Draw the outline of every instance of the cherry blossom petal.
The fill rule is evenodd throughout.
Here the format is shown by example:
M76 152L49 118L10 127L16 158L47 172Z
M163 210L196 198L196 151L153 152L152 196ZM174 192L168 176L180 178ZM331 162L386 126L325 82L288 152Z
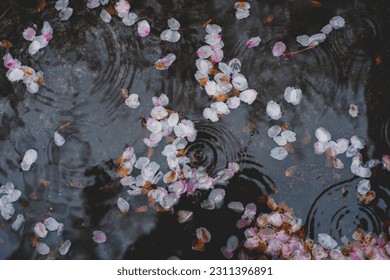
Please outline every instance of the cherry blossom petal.
M10 69L7 73L6 75L9 81L12 82L17 82L23 79L24 75L24 71L20 69L16 68L14 69Z
M127 15L123 17L122 21L124 25L129 26L131 26L135 24L135 23L138 19L138 15L137 15L134 13L128 13Z
M218 34L207 34L205 37L205 42L211 46L216 45L221 41L222 37L222 35Z
M69 3L69 0L57 0L55 4L55 9L59 11L64 9L68 7Z
M59 253L62 255L66 255L68 253L71 246L71 242L70 240L66 240L59 248Z
M0 199L0 205L3 205L0 207L1 211L1 216L6 220L7 220L11 219L15 212L15 209L12 203L6 203L4 204ZM5 196L2 197L3 200Z
M331 134L325 128L321 127L320 127L316 129L315 134L316 138L321 142L324 143L331 140Z
M176 56L174 54L170 53L169 54L162 58L157 60L154 65L154 68L159 70L163 70L168 69L171 65L176 59Z
M328 24L324 26L321 30L322 33L326 35L327 35L332 32L333 28L331 24Z
M48 231L55 231L57 230L59 226L59 222L54 219L53 217L49 217L44 220L44 223Z
M357 192L361 195L363 196L367 194L371 189L371 185L369 180L361 180L358 185L357 188Z
M145 37L149 35L150 31L150 25L147 20L143 20L139 22L138 23L138 27L137 29L138 33L141 37Z
M240 202L233 201L228 204L228 208L238 213L242 213L244 211L244 207L242 203Z
M196 229L196 234L197 238L205 243L209 243L211 239L211 234L207 229L203 227L200 227Z
M313 145L315 154L321 155L322 154L326 151L326 148L323 142L318 141Z
M220 49L216 49L212 51L211 57L212 61L216 63L222 61L222 60L224 56L224 54L222 50Z
M24 216L22 214L18 214L16 219L12 224L12 230L16 232L18 232L21 228L25 221Z
M364 140L355 135L356 136L352 136L350 140L351 141L351 145L355 147L360 150L361 149L363 149L365 144Z
M169 18L167 22L169 27L169 28L175 31L179 30L180 28L180 23L174 18L170 18L170 20Z
M35 54L41 49L41 43L35 40L31 43L30 44L28 48L28 52L30 55L34 55Z
M215 24L208 24L205 29L208 34L217 34L222 32L222 29L219 25Z
M48 232L45 225L41 222L39 222L35 224L34 229L33 229L35 234L39 237L41 238L45 238Z
M285 100L289 103L290 103L294 105L298 105L300 102L302 97L302 93L301 89L297 88L296 90L294 87L288 87L285 89L284 96Z
M146 124L146 128L151 132L154 133L158 133L162 131L163 127L160 121L156 120L152 118L147 118Z
M357 117L359 113L359 109L358 108L355 104L351 104L349 109L349 113L351 117L355 118Z
M180 223L184 223L189 222L192 220L193 216L193 212L191 211L183 210L179 210L177 214L178 218L178 222Z
M196 54L199 58L204 59L208 58L209 57L213 54L213 51L210 46L206 45L201 47L197 50Z
M64 9L63 9L59 12L59 16L60 20L65 21L66 21L71 17L73 13L73 9L69 7Z
M274 158L274 159L281 160L285 159L288 155L288 151L283 147L277 147L273 149L272 148L270 155L270 156Z
M334 168L338 169L342 169L344 168L344 164L343 163L340 159L336 158L333 159L333 164Z
M308 35L301 35L296 37L296 41L300 44L305 47L309 46L311 42Z
M61 146L65 144L65 140L64 138L61 134L56 131L54 134L54 141L56 145L60 147Z
M326 39L326 35L322 33L316 33L318 34L311 35L309 38L310 43L321 43L325 41Z
M87 5L88 8L92 9L97 7L100 6L99 0L88 0Z
M345 26L345 22L344 18L343 18L340 16L336 16L332 18L329 22L331 26L335 29L339 29L344 27Z
M134 109L138 107L139 105L140 107L140 102L138 94L132 93L132 95L131 93L125 101L125 104L129 107Z
M232 80L232 84L237 90L242 91L246 90L248 87L248 83L246 78L241 74L238 74L234 76Z
M239 8L241 9L237 9L235 14L236 18L240 20L248 17L249 15L249 10L247 9L243 9Z
M122 18L129 13L130 7L130 3L125 0L121 0L115 4L115 8L118 13L118 16Z
M254 37L253 37L249 39L246 43L246 44L248 47L249 48L253 48L259 45L261 41L261 38L258 36Z
M125 214L126 213L129 211L129 204L124 198L120 197L119 197L117 201L117 206L121 212Z
M26 151L22 161L20 165L22 170L24 171L28 171L33 163L37 160L38 155L35 149L30 149Z
M167 111L164 107L160 106L156 106L151 110L151 114L152 118L153 118L157 120L161 120L168 116L168 112Z
M266 111L267 113L272 119L277 120L281 118L282 114L281 108L279 104L274 101L269 101L267 104Z
M93 241L99 244L105 243L107 239L106 235L103 231L97 230L93 232L93 238L92 236Z
M219 119L219 118L216 112L212 109L207 107L203 111L203 116L204 118L209 120L213 122L217 122Z
M218 114L222 114L226 115L230 114L230 111L226 103L222 102L213 102L210 106L210 108L216 112Z
M46 255L49 254L50 250L50 249L47 244L43 242L39 242L36 247L37 252L42 255Z
M282 132L281 135L284 139L286 139L287 142L292 143L296 141L296 133L290 130L286 130Z
M100 14L100 18L105 22L107 23L111 22L112 18L110 14L106 11L108 10L102 9Z
M256 100L258 94L256 90L252 89L248 89L240 93L240 99L241 101L250 105Z
M173 43L175 43L179 41L181 37L180 33L177 31L169 29L168 29L166 30L165 30L161 33L160 38L161 40L166 41Z
M241 68L241 63L239 59L235 58L233 58L233 59L229 61L228 65L230 69L232 74L236 74L240 72Z
M286 50L286 46L283 42L279 41L277 42L276 42L273 48L272 52L274 56L278 57L282 55Z
M332 237L325 233L321 233L319 234L318 235L318 241L323 248L328 249L333 249L338 246L336 239L335 241Z
M220 209L222 207L225 195L225 190L223 189L218 188L211 191L208 197L208 200L212 202L214 205L216 209Z
M53 32L53 28L51 26L48 21L44 21L43 26L41 30L42 35L44 35L46 40L49 41L51 40Z
M284 137L280 136L275 136L277 137L273 137L273 139L277 145L282 146L286 145L287 144L287 140Z
M239 107L241 102L240 98L235 96L231 97L226 101L226 103L230 110L231 109L235 109Z
M30 27L29 27L24 30L23 35L24 39L28 40L29 41L33 41L35 38L36 34L36 30L34 28Z

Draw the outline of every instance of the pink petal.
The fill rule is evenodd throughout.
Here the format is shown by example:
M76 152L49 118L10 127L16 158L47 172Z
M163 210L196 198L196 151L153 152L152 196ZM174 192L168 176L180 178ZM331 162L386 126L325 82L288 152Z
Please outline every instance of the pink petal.
M286 46L283 42L279 41L277 42L276 42L274 46L272 51L274 56L278 57L282 55L286 50Z
M105 233L101 231L98 230L93 232L93 238L92 236L93 241L99 244L104 243L106 242L107 238Z
M150 31L150 27L149 23L145 20L141 20L143 21L138 22L138 33L141 37L145 37L149 35Z

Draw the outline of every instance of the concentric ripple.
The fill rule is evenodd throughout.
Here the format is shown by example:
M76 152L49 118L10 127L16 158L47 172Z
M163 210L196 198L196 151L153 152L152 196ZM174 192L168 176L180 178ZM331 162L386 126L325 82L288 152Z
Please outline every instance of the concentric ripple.
M186 148L186 154L191 160L192 166L199 167L201 166L205 168L211 173L216 172L226 167L228 162L240 162L240 152L241 148L238 141L233 134L233 129L224 126L221 122L215 123L211 123L203 119L195 119L193 121L198 132L196 140L188 145Z
M367 232L378 233L383 232L383 226L373 203L366 205L357 202L356 195L356 186L359 182L355 180L349 180L329 187L318 196L311 207L306 221L306 225L309 237L313 239L317 237L319 233L327 233L339 240L344 236L350 239L354 231L359 227Z

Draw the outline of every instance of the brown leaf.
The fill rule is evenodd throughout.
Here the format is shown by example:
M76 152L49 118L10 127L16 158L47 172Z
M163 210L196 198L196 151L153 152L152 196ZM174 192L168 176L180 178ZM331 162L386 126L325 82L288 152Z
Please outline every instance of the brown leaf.
M43 12L45 9L46 4L46 0L40 0L38 5L36 9L37 12Z
M322 3L320 1L312 0L310 2L313 7L318 8L322 6Z
M291 153L295 153L295 150L293 146L289 143L288 142L285 146L284 144L284 148L289 152L287 153L293 154Z
M151 159L153 155L154 151L152 147L151 149L149 146L147 153L147 156L145 156L149 159Z
M121 93L123 97L123 98L127 99L129 97L129 93L128 89L121 89Z
M291 166L285 170L285 173L284 173L286 177L290 177L293 176L298 168L298 166L296 165L292 165L294 166Z
M301 140L300 142L302 146L309 144L311 141L311 135L307 133Z
M202 26L205 27L211 23L212 21L212 19L208 19L206 22L201 23Z
M135 209L136 214L137 213L140 213L147 212L148 208L148 206L146 205L142 205L144 206L141 206Z
M274 16L275 15L271 14L269 15L264 19L264 23L268 24L273 22L274 20Z
M1 42L0 40L0 47L7 49L11 48L13 45L10 41L6 40L2 40Z
M196 239L197 240L193 240L192 245L192 249L196 251L203 252L204 252L205 246L204 242L202 240Z
M380 65L382 62L382 58L380 54L377 54L375 58L375 61L376 65Z
M69 122L65 122L65 123L61 125L58 129L59 131L63 131L64 130L72 124Z
M48 187L51 183L51 181L44 179L40 179L40 183L42 184L46 187Z

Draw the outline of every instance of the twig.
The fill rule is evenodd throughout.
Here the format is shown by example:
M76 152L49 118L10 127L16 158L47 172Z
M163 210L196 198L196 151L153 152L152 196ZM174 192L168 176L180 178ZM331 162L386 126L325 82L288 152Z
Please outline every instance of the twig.
M12 6L11 4L7 9L0 17L1 20L10 9Z

